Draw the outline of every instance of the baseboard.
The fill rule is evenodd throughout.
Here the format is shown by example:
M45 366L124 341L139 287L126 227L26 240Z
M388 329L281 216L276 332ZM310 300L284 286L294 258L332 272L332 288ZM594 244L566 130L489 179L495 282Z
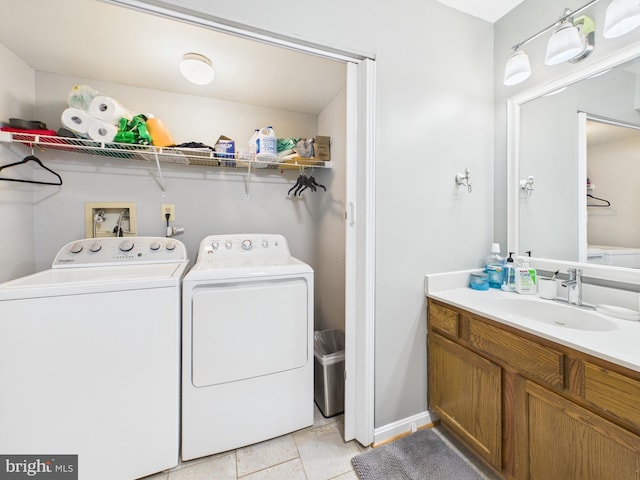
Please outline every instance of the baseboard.
M374 429L374 438L373 447L379 446L403 436L414 432L418 429L432 426L439 422L439 417L434 413L429 411L425 411L420 413Z

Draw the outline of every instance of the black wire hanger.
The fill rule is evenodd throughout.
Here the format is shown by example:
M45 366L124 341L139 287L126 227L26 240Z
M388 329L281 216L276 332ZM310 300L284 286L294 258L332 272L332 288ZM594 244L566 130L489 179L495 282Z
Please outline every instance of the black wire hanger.
M602 198L596 197L591 194L587 194L587 197L597 201L603 202L602 204L598 204L590 203L587 204L588 207L610 207L611 205L610 201L607 200Z
M0 180L34 184L47 185L53 185L58 186L63 184L62 179L60 175L51 169L45 166L38 158L33 155L28 155L20 161L5 165L0 166L0 171L12 167L20 165L25 164L32 161L37 163L41 167L51 173L57 177L57 182L52 182L32 180L18 179L16 178L0 177Z
M313 175L308 178L304 172L304 168L301 168L301 173L296 182L294 186L290 188L287 195L290 195L293 190L293 196L301 196L302 192L308 188L314 193L318 188L322 188L326 192L327 190L325 186L317 183Z

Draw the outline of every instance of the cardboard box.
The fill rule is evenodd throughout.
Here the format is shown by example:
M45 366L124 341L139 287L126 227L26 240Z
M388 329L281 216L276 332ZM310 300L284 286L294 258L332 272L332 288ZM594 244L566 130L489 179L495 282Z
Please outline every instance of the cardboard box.
M330 137L326 136L316 136L314 140L314 157L316 160L329 161L331 160L330 145Z

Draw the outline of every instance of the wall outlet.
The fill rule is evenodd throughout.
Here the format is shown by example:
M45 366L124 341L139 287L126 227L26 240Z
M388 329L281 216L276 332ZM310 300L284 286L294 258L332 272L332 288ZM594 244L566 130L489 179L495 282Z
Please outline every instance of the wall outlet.
M171 204L162 204L161 207L162 220L166 223L166 214L168 213L170 214L169 221L175 221L175 205Z
M85 203L85 238L96 238L117 236L118 232L118 225L120 225L123 236L133 236L137 235L137 227L136 204L132 203L96 202Z

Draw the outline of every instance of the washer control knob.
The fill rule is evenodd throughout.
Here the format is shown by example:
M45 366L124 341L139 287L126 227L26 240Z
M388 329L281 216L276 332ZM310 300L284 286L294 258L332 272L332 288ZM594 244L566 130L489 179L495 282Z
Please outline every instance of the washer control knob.
M134 245L133 241L129 240L123 240L119 245L119 250L124 252L128 252L132 250L134 246Z
M213 251L214 250L218 250L219 248L219 242L217 241L213 241L211 246L212 246Z
M175 250L176 246L176 243L172 241L169 241L166 245L166 250L171 251Z
M73 254L77 254L81 252L83 249L83 248L82 244L78 243L74 243L70 246L69 251L69 252Z
M241 242L242 249L247 250L245 251L251 250L252 246L252 244L251 240L247 239L246 239Z
M261 244L263 248L267 248L269 245L268 241L265 239L264 241L263 239Z
M160 244L158 241L152 241L150 244L150 248L152 251L156 251L159 250L161 245Z
M232 247L232 242L228 240L228 241L225 242L225 248L227 249L231 249Z
M101 250L101 244L98 242L94 242L90 245L89 250L94 253L95 253Z

